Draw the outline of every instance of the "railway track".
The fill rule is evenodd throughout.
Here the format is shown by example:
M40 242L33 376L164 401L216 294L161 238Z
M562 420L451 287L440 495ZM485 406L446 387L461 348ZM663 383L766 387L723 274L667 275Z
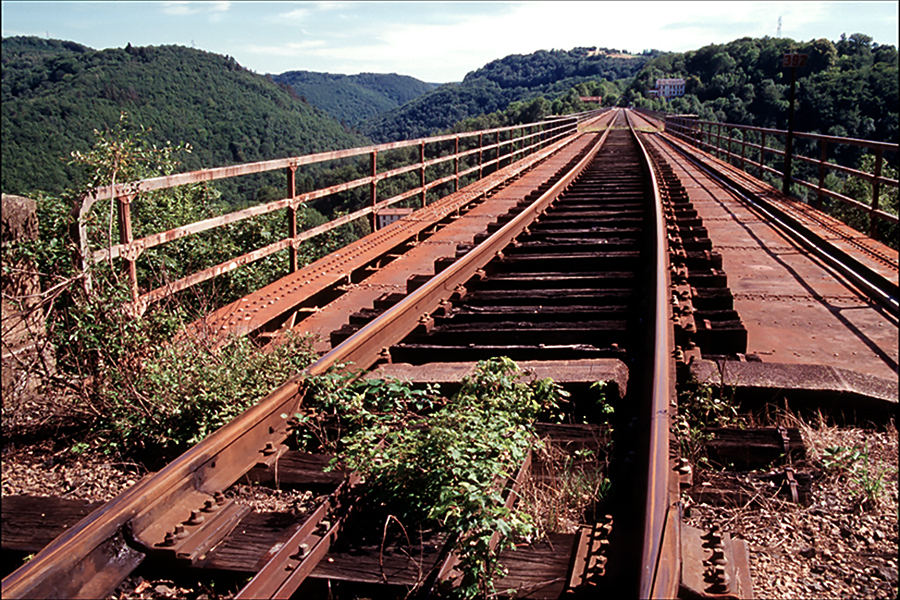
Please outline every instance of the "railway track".
M710 176L724 189L763 215L767 222L774 224L807 250L813 253L854 282L870 300L882 306L895 317L900 313L900 291L897 284L898 257L895 251L859 233L836 219L802 202L784 197L771 187L761 183L734 166L698 152L669 134L659 133L657 142L670 147L696 168ZM641 119L649 124L653 122L641 115Z
M424 556L411 576L408 559L388 578L383 554L366 563L358 540L365 515L354 514L354 489L363 483L354 473L322 474L329 457L301 453L290 448L291 416L299 411L307 391L304 379L346 364L429 383L455 367L465 370L472 361L505 355L540 373L552 373L575 391L569 416L588 423L538 425L551 440L603 438L602 428L583 391L597 379L616 382L614 452L603 444L615 496L593 508L578 532L556 537L552 550L535 544L521 551L523 563L510 554L510 571L501 585L540 597L556 597L568 591L578 594L612 593L644 597L674 597L684 583L684 562L696 561L691 570L713 572L699 584L701 593L748 593L742 546L716 533L696 541L688 558L677 507L679 478L669 438L675 393L676 345L700 344L707 354L740 352L741 328L701 227L661 165L653 166L639 137L619 110L604 133L590 133L582 150L554 168L555 174L469 244L458 245L454 261L441 261L434 276L413 282L407 296L388 298L357 314L333 340L335 347L301 376L285 383L251 409L158 472L147 477L67 530L3 582L3 597L105 597L137 566L237 572L252 577L237 597L286 597L322 593L321 582L347 582L374 588L411 589L425 597L455 578L453 553L445 537L418 540L409 551ZM256 516L227 496L228 488L242 478L320 490L320 502L305 515ZM532 464L524 461L505 498L511 505ZM728 568L707 570L709 555L726 552ZM673 311L672 297L697 309Z

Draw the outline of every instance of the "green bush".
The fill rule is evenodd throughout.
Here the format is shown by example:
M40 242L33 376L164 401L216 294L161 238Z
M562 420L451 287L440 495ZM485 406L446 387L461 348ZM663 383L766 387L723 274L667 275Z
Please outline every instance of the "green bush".
M438 401L430 390L415 391L397 382L348 382L345 376L331 376L313 382L318 393L311 394L300 419L300 436L306 441L318 440L339 451L335 462L361 474L367 480L367 501L406 527L412 522L437 527L453 535L463 577L455 593L466 598L489 596L493 591L492 579L502 570L496 559L502 549L513 547L513 537L531 535L534 525L525 511L505 508L503 494L508 478L513 477L532 447L539 443L532 426L541 413L552 410L566 393L549 379L523 384L517 365L506 357L480 362L474 374L464 380L461 390L452 400ZM494 531L502 535L498 546L492 553L489 544Z

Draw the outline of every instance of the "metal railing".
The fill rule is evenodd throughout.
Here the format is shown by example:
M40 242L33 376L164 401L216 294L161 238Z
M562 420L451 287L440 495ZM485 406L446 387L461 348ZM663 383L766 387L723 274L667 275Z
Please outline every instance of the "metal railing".
M82 269L86 271L90 264L119 258L130 286L132 309L137 314L143 313L150 304L193 286L283 250L289 250L289 273L298 270L298 250L300 243L371 214L376 215L378 211L401 201L419 196L424 207L428 190L451 182L458 191L461 178L476 174L480 180L487 168L499 169L505 160L508 164L576 132L579 123L596 116L608 109L600 109L535 123L444 135L364 147L203 170L124 183L98 188L84 198L77 210L77 241ZM286 174L286 194L284 198L179 227L137 239L133 238L132 205L143 193L186 185L280 170ZM271 244L169 283L165 286L140 293L137 271L137 259L146 250L198 233L285 209L287 213L287 236ZM308 202L364 186L370 186L370 205L311 229L298 232L297 211ZM370 175L302 193L297 192L295 175L298 167L369 155ZM87 220L94 203L104 200L115 201L117 207L119 243L93 252L88 245ZM385 171L378 172L378 154L403 148L418 148L418 161ZM418 173L418 185L385 199L378 198L378 183L407 173ZM427 180L426 171L448 163L452 164L452 173ZM453 151L445 156L440 145L453 142ZM460 171L460 159L468 159L475 164ZM465 141L473 147L460 151L460 141ZM427 147L438 157L425 159Z
M876 237L878 220L898 224L898 216L879 209L879 201L883 185L898 187L898 180L884 177L882 173L886 154L893 153L896 160L898 144L799 132L792 133L795 138L809 140L819 145L819 158L813 158L794 152L789 156L784 149L766 145L775 140L787 139L788 131L700 120L694 115L666 115L665 120L665 131L746 171L753 168L760 179L767 173L814 191L815 195L814 207L822 210L822 201L826 196L866 212L869 217L869 237ZM874 154L874 173L869 173L829 161L829 148L840 145L861 147ZM871 200L868 204L826 188L826 176L830 170L871 183ZM818 181L812 183L791 174L790 159L815 166L818 171ZM767 154L782 158L783 167L781 171L765 163Z

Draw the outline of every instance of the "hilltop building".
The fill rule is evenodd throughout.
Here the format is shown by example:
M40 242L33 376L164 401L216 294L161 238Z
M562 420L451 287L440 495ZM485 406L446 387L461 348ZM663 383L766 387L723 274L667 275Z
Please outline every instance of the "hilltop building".
M667 101L672 98L684 96L685 90L685 82L684 78L660 78L656 80L656 87L647 91L650 98L660 97Z

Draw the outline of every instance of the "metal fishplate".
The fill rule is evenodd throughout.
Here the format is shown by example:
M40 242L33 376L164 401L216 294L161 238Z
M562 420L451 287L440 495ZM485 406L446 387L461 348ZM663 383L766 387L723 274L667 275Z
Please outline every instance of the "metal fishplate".
M682 529L682 567L679 597L709 599L713 598L728 599L752 598L753 594L749 568L749 556L746 542L733 538L715 525L708 531L684 525Z

